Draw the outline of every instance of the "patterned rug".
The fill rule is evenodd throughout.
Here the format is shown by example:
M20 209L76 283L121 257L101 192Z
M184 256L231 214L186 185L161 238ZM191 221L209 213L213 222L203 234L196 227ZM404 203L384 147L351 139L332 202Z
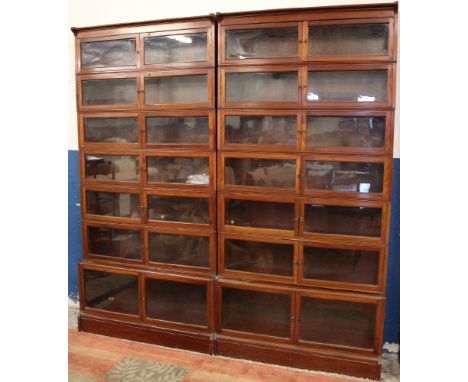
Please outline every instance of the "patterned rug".
M305 371L221 357L217 357L181 350L140 343L69 330L69 382L339 382L362 381L361 379L316 372Z

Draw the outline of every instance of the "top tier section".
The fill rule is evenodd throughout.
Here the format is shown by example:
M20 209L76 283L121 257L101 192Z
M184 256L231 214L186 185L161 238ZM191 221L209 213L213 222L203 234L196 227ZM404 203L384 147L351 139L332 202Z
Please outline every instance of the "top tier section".
M109 26L92 28L72 29L76 36L76 73L81 74L92 74L104 72L114 72L162 69L193 68L207 68L214 67L215 60L214 17L204 17L206 18L183 19L168 21Z
M340 62L368 63L383 62L396 62L396 5L381 6L353 7L337 9L332 7L309 9L298 12L294 10L287 11L243 13L218 15L218 62L220 66L239 65L256 65Z

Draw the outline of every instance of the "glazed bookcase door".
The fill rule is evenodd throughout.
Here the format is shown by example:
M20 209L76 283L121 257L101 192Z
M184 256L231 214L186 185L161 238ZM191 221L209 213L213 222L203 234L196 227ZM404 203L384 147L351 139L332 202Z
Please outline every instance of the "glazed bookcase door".
M232 153L219 153L219 160L220 176L219 185L219 189L229 191L246 191L258 193L274 193L293 194L299 192L300 178L300 161L297 156L293 155L277 154L261 154L242 152L234 152Z
M143 263L144 238L142 229L133 225L101 223L97 222L85 222L83 225L83 241L85 257L91 259L95 259L103 261L116 262L134 264Z
M81 280L80 287L80 306L83 311L98 315L118 318L122 318L126 320L138 320L141 314L140 303L140 283L138 273L135 271L99 266L85 265L79 264L79 272Z
M300 60L302 45L302 29L300 23L296 22L283 23L268 23L220 26L220 37L221 41L220 45L219 60L222 64L234 64L238 65L249 64L259 64L279 62L280 63L296 63Z
M390 61L394 59L394 18L368 18L366 19L340 20L320 20L304 23L304 34L307 40L306 53L307 60L312 61L345 61L349 62L356 61Z
M335 197L386 200L388 200L391 188L391 159L360 156L313 155L313 156L302 156L303 163L302 164L303 174L301 178L303 180L302 187L303 193L307 195L319 197Z
M145 148L156 149L191 149L204 150L215 149L216 145L215 140L215 130L216 126L215 121L215 113L212 111L162 111L156 112L146 113L143 118L145 127L144 132L144 144Z
M114 71L137 70L139 67L138 53L140 49L138 35L134 34L122 35L108 37L90 38L76 39L76 65L77 73L97 73L105 71Z
M225 232L282 236L294 236L298 228L298 217L299 205L294 197L271 196L263 195L246 194L220 193L218 201L219 218L219 230ZM279 215L283 219L276 219Z
M306 242L298 243L299 261L299 283L304 285L336 289L342 289L367 292L383 292L385 278L384 269L384 265L386 258L386 246L378 245L339 244L315 241L311 242Z
M303 106L309 106L335 108L386 108L394 106L394 80L393 82L394 70L393 65L378 64L346 65L333 64L335 65L311 66L303 68Z
M281 343L288 343L292 342L293 324L293 294L289 290L273 287L235 282L222 281L217 284L217 319L218 331L223 335L248 338Z
M82 210L82 214L86 219L109 222L135 224L140 224L144 219L144 208L139 189L134 188L111 186L103 186L82 186L81 190Z
M218 246L218 264L219 274L223 276L256 281L261 280L277 282L294 283L296 276L297 250L297 246L295 242L291 240L257 237L244 235L223 233L219 235Z
M278 151L282 152L299 151L301 143L302 114L297 111L259 110L250 109L252 110L218 110L219 117L218 124L219 128L218 141L218 148L221 150L241 150L257 152L262 151Z
M138 151L97 150L81 150L81 161L82 177L85 184L112 184L124 186L126 185L133 186L138 186L141 180L142 159Z
M187 276L179 276L168 274L151 274L147 273L144 278L144 310L143 317L146 322L164 326L185 328L206 331L210 330L213 326L212 314L213 310L213 287L212 280L206 278Z
M81 110L88 110L131 109L136 110L138 103L138 78L136 73L116 73L114 74L99 74L77 76L78 105Z
M85 148L126 149L138 149L141 145L141 121L138 113L82 113L79 117L79 143L80 147Z
M393 144L393 118L392 113L381 111L358 111L354 110L342 111L318 111L314 110L304 114L304 150L308 152L334 154L363 154L380 156L392 154Z
M214 85L214 74L212 69L188 69L184 70L144 72L142 76L140 97L142 106L149 109L195 109L199 108L206 109L214 107L214 95L212 90Z
M299 345L336 349L346 349L364 353L379 353L382 345L382 332L383 304L384 300L380 297L368 297L363 295L320 292L299 292L297 300L298 324L296 329Z
M346 243L366 243L370 244L385 243L387 239L388 209L388 202L336 199L314 199L302 199L301 212L301 230L303 237L313 239Z
M162 31L141 34L141 45L143 48L142 66L146 69L153 69L177 67L183 68L192 67L205 67L214 65L214 47L213 28L193 28L193 29Z
M147 251L147 260L148 264L154 267L162 269L200 273L209 273L214 274L216 270L216 238L213 232L164 228L146 228L145 233L145 248Z
M214 196L207 193L190 191L168 190L160 190L145 191L145 208L147 212L148 220L149 224L161 227L181 228L190 229L212 229L215 221L215 212L214 207L215 201Z
M144 157L145 163L144 167L145 171L145 187L170 188L174 189L178 188L187 190L214 191L216 184L216 175L215 171L216 159L214 152L186 151L183 152L179 151L158 151L157 153L147 152Z
M300 68L293 66L281 66L240 67L220 68L219 71L219 103L220 107L233 108L265 108L298 107L301 103L301 73Z

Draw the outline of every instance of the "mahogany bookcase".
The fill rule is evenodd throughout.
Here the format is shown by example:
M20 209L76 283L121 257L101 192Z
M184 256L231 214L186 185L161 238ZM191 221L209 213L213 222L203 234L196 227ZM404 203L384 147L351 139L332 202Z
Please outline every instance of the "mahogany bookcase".
M208 353L379 379L382 347L390 212L397 52L397 4L264 11L73 29L76 37L76 73L84 259L80 263L80 330Z

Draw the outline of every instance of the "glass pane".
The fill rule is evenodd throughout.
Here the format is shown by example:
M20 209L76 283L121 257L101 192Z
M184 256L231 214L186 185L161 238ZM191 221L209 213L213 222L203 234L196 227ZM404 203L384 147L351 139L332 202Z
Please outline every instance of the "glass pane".
M207 75L188 75L186 76L158 77L148 78L144 78L145 90L145 104L170 104L193 103L199 103L208 102L208 94Z
M123 259L140 259L141 257L140 251L141 247L140 236L140 232L133 230L119 229L103 227L96 227L88 226L87 231L88 239L87 237L88 254L93 255L118 258Z
M323 101L354 102L383 102L387 101L387 79L388 77L387 70L369 70L367 71L327 71L329 72L311 71L308 72L308 81L307 98L308 102Z
M351 283L377 285L378 277L379 254L378 251L369 251L329 248L324 248L304 246L303 261L303 277L306 279L312 279Z
M82 80L82 89L83 105L107 105L130 104L137 104L137 93L136 78L125 78L123 79L114 79L92 80Z
M297 130L297 116L236 116L232 115L225 118L225 144L244 144L267 145L296 145L297 140L296 136Z
M161 36L149 37L145 37L144 40L145 64L159 64L185 62L205 61L208 59L207 46L207 33L195 33L193 34L185 34Z
M226 30L226 59L232 59L270 58L279 57L297 57L298 37L298 31L297 27L288 27L286 28L267 28L257 29L235 30Z
M111 67L128 66L136 65L136 43L135 39L124 39L120 40L99 41L91 42L81 42L81 67L86 68Z
M92 270L84 270L84 284L86 300L86 306L92 308L115 312L135 315L139 315L138 286L138 276L118 274Z
M379 208L357 207L332 206L320 205L315 205L305 204L304 229L307 232L330 234L349 235L361 236L380 237L381 230L382 210Z
M307 146L314 147L347 147L370 148L383 148L385 145L385 117L317 117L307 116Z
M85 178L88 179L104 180L127 181L138 181L139 175L139 160L137 156L114 155L88 154L90 155L85 155Z
M225 172L224 176L226 185L252 186L259 187L286 188L294 189L296 176L296 160L290 160L256 159L250 158L225 158Z
M295 205L292 203L267 202L261 201L228 199L226 199L225 202L225 224L244 227L252 227L289 230L294 230L295 216Z
M256 102L260 101L267 102L296 102L298 99L298 94L297 71L292 72L264 72L226 73L226 100L229 102Z
M225 329L261 334L278 337L290 337L290 319L291 299L290 295L269 293L228 288L222 288L222 328Z
M120 217L140 219L140 202L138 194L122 193L99 191L86 191L86 201L87 213L90 214Z
M148 211L150 220L167 221L201 224L209 224L209 202L208 198L183 197L171 196L148 195Z
M199 267L209 267L209 238L204 236L179 235L171 234L155 233L151 232L149 235L149 251L150 261L154 262L174 264Z
M339 25L317 26L309 26L309 35L308 56L320 55L324 56L339 55L388 55L388 39L389 29L388 24L360 24L358 25Z
M205 285L192 284L170 281L145 278L146 288L147 316L151 318L168 321L207 326L207 289Z
M284 244L268 243L253 241L225 239L225 268L230 270L286 276L293 276L294 245Z
M339 301L334 301L302 297L300 307L300 319L299 336L301 340L311 341L328 344L349 346L368 349L372 349L374 345L375 322L376 308L375 304L369 304Z
M209 141L209 132L208 117L148 117L146 120L146 141L150 144L201 144L208 145Z
M305 186L306 190L322 190L344 192L378 193L382 193L383 189L384 166L383 163L340 162L306 160Z
M138 143L139 128L137 118L83 118L84 132L84 142L109 143L123 144L130 143Z
M172 183L198 185L209 185L209 159L206 157L161 157L147 156L147 170L148 182L155 183Z

